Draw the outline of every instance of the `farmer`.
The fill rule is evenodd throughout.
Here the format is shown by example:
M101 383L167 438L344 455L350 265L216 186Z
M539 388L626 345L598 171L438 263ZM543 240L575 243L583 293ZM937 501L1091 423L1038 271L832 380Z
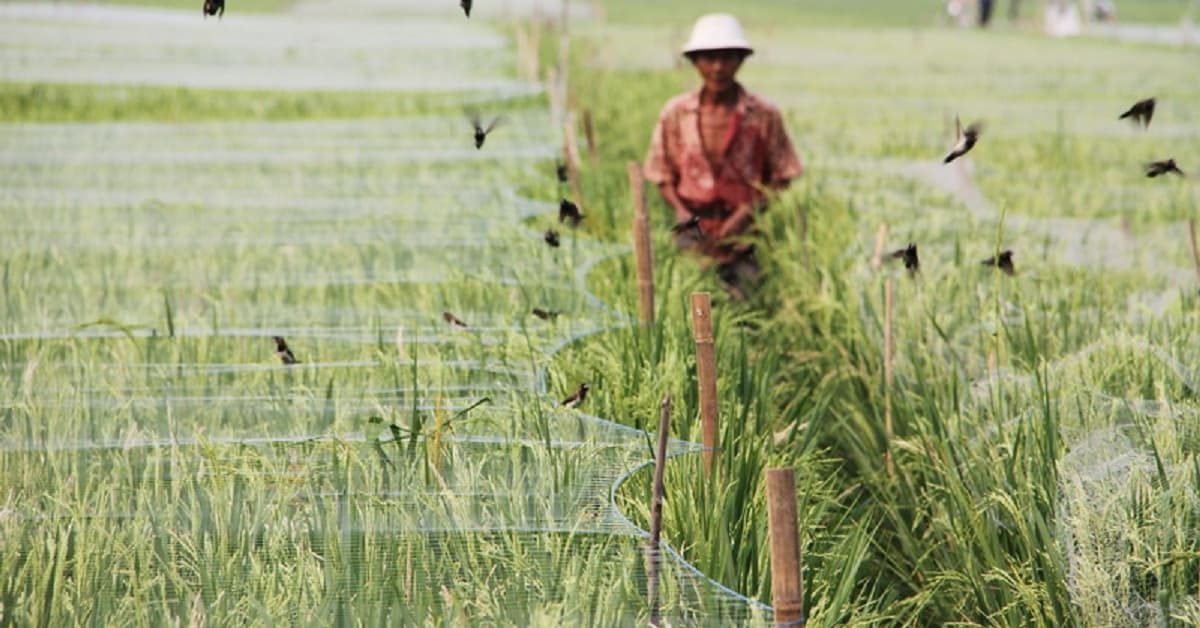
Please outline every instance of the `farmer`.
M701 77L700 89L674 97L664 106L652 136L644 167L645 178L657 184L662 197L674 209L678 247L697 251L713 259L719 275L733 295L742 299L749 284L760 272L751 242L728 241L733 237L753 234L754 214L766 208L766 192L786 188L790 180L802 174L802 167L785 129L781 115L772 104L746 90L734 79L742 63L753 51L737 19L724 13L700 16L681 52L691 61Z

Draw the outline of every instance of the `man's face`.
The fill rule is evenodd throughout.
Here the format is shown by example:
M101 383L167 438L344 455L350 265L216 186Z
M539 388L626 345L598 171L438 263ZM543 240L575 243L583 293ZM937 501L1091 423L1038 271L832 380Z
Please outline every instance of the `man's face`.
M692 60L706 86L710 91L721 92L731 87L745 55L744 51L732 49L725 49L721 50L701 51L693 54Z

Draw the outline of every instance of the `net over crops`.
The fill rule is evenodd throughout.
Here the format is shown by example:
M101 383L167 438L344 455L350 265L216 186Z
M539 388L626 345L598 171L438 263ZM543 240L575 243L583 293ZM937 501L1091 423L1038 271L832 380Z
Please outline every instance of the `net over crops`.
M612 495L622 479L652 458L649 435L559 404L573 389L551 389L543 370L555 350L586 335L625 324L626 319L587 292L583 277L595 263L626 250L581 239L554 218L557 205L520 196L517 182L552 176L558 138L544 109L508 107L502 124L478 151L458 102L486 106L538 88L508 78L503 39L476 23L420 13L310 21L311 3L289 17L225 15L220 24L192 12L47 5L0 6L0 77L6 80L262 89L452 90L439 112L395 118L279 122L75 123L0 126L0 209L4 214L0 376L0 608L19 624L156 624L180 621L271 624L494 622L509 624L631 623L645 620L643 533L614 508ZM770 617L769 609L713 584L680 559L664 564L663 615L676 621L755 621ZM673 442L671 455L698 451L692 443ZM543 231L560 231L559 247L546 244Z

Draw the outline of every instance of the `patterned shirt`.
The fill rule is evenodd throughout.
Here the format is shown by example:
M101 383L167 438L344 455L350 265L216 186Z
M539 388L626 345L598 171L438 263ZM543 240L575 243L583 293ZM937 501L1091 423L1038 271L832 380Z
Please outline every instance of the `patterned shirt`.
M643 169L645 178L658 184L673 183L679 198L690 207L721 206L724 214L745 203L761 203L762 195L753 184L777 187L802 174L803 169L784 127L782 117L776 106L738 86L739 94L722 153L724 157L716 169L706 156L699 126L700 90L673 97L664 107L653 133Z

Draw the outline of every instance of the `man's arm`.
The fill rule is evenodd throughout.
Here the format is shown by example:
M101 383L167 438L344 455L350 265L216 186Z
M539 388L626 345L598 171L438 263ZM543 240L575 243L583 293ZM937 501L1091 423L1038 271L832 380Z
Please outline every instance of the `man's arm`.
M657 186L662 197L674 210L676 222L681 223L690 219L692 214L680 198L677 193L674 186L671 182L663 182Z

